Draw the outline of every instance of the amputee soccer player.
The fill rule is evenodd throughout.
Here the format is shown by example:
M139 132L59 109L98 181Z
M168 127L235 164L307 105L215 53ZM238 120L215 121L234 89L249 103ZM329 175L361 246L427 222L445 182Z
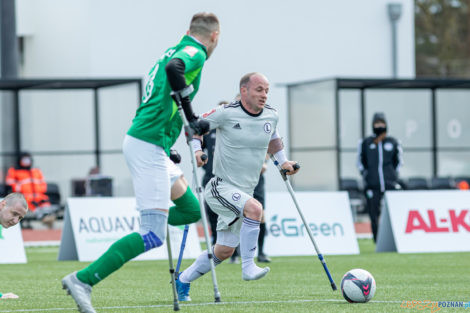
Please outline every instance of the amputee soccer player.
M215 176L210 180L205 189L205 199L212 210L218 214L217 239L213 253L215 266L230 257L240 242L240 247L242 263L242 279L247 280L255 280L263 277L270 271L269 267L261 268L254 263L254 259L260 228L260 223L262 216L262 206L260 202L253 198L253 192L258 182L266 153L274 154L284 170L285 168L290 176L298 171L293 169L295 162L287 160L283 147L282 141L276 130L278 119L278 115L275 109L266 104L269 87L269 83L266 77L259 73L249 73L242 77L240 84L241 100L217 108L203 115L204 120L209 121L211 129L216 129L216 139L213 172ZM210 262L207 256L207 251L204 251L193 264L181 273L176 282L179 301L190 301L189 293L190 283L210 271ZM202 164L200 157L202 153L199 140L192 140L198 163Z
M176 96L181 103L186 117L195 133L202 135L209 130L208 122L201 119L192 112L191 101L198 90L203 64L217 46L219 34L219 21L213 13L198 13L192 17L189 30L177 45L168 49L149 72L149 79L145 89L145 94L124 140L123 151L132 176L137 208L140 213L141 224L139 232L132 233L115 242L102 256L83 270L69 274L62 281L63 286L72 296L81 312L95 312L91 303L91 288L121 267L124 263L149 250L161 246L165 240L167 222L172 225L180 225L196 222L200 217L199 203L182 176L182 172L169 158L170 150L181 132L182 122L175 101L171 98ZM175 205L168 211L168 204L171 197Z

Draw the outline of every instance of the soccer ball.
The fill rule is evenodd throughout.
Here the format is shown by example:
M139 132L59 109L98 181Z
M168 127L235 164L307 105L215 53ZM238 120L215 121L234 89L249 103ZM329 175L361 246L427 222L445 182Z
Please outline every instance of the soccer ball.
M373 277L368 271L361 269L352 269L345 274L342 279L341 284L341 289L343 297L350 303L362 303L367 302L372 299L375 293L376 289L376 285L375 281Z

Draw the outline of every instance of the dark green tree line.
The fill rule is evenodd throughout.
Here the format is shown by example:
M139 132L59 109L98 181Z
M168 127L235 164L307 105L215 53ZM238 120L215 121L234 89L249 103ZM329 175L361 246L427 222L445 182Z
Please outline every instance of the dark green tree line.
M415 34L416 56L416 77L470 77L470 0L415 0Z

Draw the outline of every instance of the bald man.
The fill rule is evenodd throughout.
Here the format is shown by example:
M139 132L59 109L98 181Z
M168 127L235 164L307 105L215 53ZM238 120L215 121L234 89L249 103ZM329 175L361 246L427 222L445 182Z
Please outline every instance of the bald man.
M21 193L12 193L7 195L4 199L0 201L0 239L3 239L2 232L2 228L6 229L15 225L19 223L23 219L26 214L28 210L28 206L26 201L24 197ZM18 296L12 293L8 293L2 294L0 291L0 299L11 299L18 298Z
M242 76L239 87L241 99L230 104L218 107L203 115L203 119L209 122L211 129L216 129L216 140L213 171L214 176L205 187L205 199L211 209L218 215L217 238L213 253L213 259L215 266L230 257L239 243L242 265L242 280L256 280L262 278L270 271L269 267L260 268L254 262L263 210L262 205L259 201L253 198L254 189L258 182L261 170L267 153L273 154L289 175L295 174L298 170L294 170L293 166L296 162L287 160L281 139L276 130L278 121L278 115L276 110L267 104L267 97L269 90L269 81L263 74L254 72ZM210 271L210 262L207 256L207 251L204 251L193 264L180 274L176 283L179 301L190 301L189 293L190 283ZM192 142L199 166L204 163L199 156L203 155L199 138Z

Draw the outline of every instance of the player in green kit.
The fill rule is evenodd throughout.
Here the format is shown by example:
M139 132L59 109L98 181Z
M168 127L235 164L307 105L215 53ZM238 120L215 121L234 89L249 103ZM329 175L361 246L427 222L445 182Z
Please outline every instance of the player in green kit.
M141 224L139 232L132 233L115 242L100 258L81 271L71 273L62 279L62 285L74 299L80 312L91 313L95 312L91 303L91 290L93 286L121 267L124 263L149 250L161 246L165 240L167 222L172 225L181 225L196 222L201 217L198 201L189 187L180 170L169 158L171 148L181 133L182 123L174 98L180 101L189 124L196 134L205 134L208 130L210 125L192 112L191 102L199 87L202 67L217 45L219 34L219 21L213 13L198 13L192 17L189 30L177 45L167 50L151 69L143 98L132 124L125 137L123 145L123 152L132 177L137 209L140 213ZM168 208L170 198L176 206Z

